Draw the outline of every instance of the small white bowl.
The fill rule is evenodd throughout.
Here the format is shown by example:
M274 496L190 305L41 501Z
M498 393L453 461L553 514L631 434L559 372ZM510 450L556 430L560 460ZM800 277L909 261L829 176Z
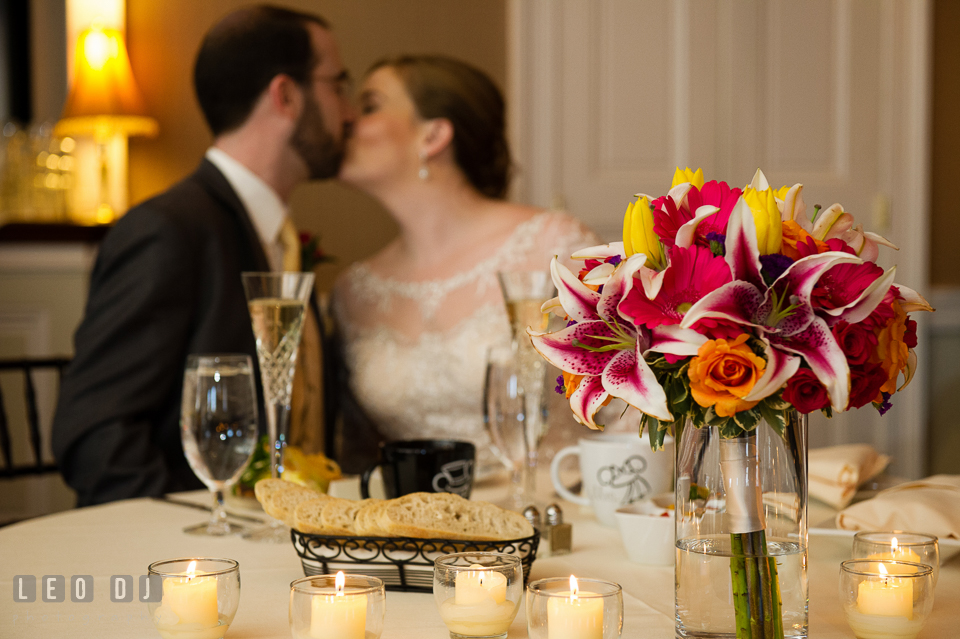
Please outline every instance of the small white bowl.
M615 513L623 544L631 561L642 564L653 565L669 565L675 562L675 523L674 510L659 507L651 501L643 500L619 509Z

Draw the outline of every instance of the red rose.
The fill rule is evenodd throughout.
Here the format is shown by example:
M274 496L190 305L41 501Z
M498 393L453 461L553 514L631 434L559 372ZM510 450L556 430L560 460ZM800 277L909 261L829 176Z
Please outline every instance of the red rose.
M903 341L907 346L909 348L916 348L917 344L917 322L911 319L907 319L905 332L903 336Z
M877 365L872 367L851 367L851 390L849 404L849 408L860 408L878 398L881 386L887 381L887 375L881 366Z
M832 331L835 339L851 365L861 365L866 363L875 351L878 343L876 335L858 324L851 324L842 320L833 327Z
M830 402L828 394L825 388L810 369L802 368L790 379L783 393L783 399L788 402L800 412L806 414L827 407Z

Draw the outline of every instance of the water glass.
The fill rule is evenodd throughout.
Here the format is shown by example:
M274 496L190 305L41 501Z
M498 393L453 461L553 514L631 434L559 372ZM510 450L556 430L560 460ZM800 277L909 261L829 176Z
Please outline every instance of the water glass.
M294 639L379 639L382 633L385 608L385 589L383 581L375 577L340 573L336 575L321 575L302 578L291 582L289 613L291 633Z
M920 533L912 533L900 531L890 532L875 532L861 531L855 535L853 544L852 559L889 560L923 564L931 567L934 587L937 583L939 572L939 545L937 536Z
M190 355L186 364L182 397L181 434L184 451L190 467L214 495L214 508L209 522L187 527L184 532L203 535L220 536L241 532L243 528L227 521L222 496L239 478L253 454L257 439L258 413L251 358L247 355L235 354L217 355Z
M575 637L587 639L613 639L621 637L623 622L622 590L619 584L607 581L591 579L580 579L573 576L569 578L551 578L535 581L527 587L526 609L529 639L551 639L557 637Z
M840 588L840 602L849 625L858 639L914 639L920 632L933 606L934 591L931 567L916 563L886 560L853 559L841 563Z
M490 639L504 639L519 610L524 580L521 560L517 555L483 552L466 552L445 555L436 559L434 565L434 597L442 618L449 631L451 639L477 638Z

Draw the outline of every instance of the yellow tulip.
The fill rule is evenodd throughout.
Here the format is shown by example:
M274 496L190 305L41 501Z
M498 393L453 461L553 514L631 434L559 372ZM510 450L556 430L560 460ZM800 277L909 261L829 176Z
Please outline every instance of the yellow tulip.
M699 190L702 189L704 182L704 176L701 168L698 168L695 173L688 167L681 171L677 166L672 183L671 188L673 188L680 184L686 183L690 183Z
M623 237L625 255L629 257L640 252L647 257L646 265L651 268L658 268L663 264L661 245L659 239L654 230L654 221L653 212L648 198L644 196L636 202L628 205L624 220Z
M780 249L782 240L782 225L781 214L776 199L775 192L771 187L761 191L749 186L743 190L743 197L753 214L757 235L759 254L764 255L778 253Z

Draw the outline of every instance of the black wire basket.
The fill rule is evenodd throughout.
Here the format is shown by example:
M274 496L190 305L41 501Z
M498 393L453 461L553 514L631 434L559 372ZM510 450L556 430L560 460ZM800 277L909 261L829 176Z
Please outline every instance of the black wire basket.
M504 541L474 541L396 537L374 537L332 536L303 533L294 529L290 534L306 576L335 573L340 570L347 574L362 574L379 578L383 581L387 590L421 592L432 592L434 559L444 555L463 552L493 552L517 555L521 560L525 587L528 580L532 564L535 559L540 539L539 531L530 537Z

